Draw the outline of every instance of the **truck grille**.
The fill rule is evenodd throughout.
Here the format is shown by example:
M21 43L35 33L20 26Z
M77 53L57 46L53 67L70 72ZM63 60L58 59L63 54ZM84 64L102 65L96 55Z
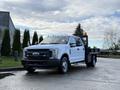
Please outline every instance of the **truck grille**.
M30 60L45 60L49 59L52 55L52 51L51 51L48 49L28 49L26 53L26 57Z

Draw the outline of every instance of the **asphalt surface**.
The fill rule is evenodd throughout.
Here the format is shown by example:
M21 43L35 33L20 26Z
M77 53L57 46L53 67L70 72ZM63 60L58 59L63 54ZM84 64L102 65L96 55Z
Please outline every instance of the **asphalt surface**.
M63 75L58 73L54 70L38 70L34 73L33 74L29 74L25 71L21 71L5 72L2 73L11 73L15 75L11 75L4 78L0 79L0 90L120 90L120 59L112 59L102 58L98 58L98 62L95 68L86 68L85 64L76 65L73 67L72 68L69 73Z

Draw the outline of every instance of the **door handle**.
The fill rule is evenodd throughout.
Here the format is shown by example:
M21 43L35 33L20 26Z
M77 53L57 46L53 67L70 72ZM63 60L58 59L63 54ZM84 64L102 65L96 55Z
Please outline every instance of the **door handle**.
M80 50L78 47L77 50Z

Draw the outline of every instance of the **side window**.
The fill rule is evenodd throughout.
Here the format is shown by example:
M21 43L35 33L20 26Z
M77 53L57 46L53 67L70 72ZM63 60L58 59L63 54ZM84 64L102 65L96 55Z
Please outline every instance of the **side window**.
M80 38L76 38L76 46L82 46L82 42Z
M72 46L76 46L76 42L75 38L71 37L70 36L69 43L72 44L74 45Z

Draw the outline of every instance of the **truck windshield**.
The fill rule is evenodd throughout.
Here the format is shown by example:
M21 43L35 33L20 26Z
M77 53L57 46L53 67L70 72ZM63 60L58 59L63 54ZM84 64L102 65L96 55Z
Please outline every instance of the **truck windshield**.
M68 36L46 36L48 37L44 37L42 42L39 44L67 44L68 42Z

